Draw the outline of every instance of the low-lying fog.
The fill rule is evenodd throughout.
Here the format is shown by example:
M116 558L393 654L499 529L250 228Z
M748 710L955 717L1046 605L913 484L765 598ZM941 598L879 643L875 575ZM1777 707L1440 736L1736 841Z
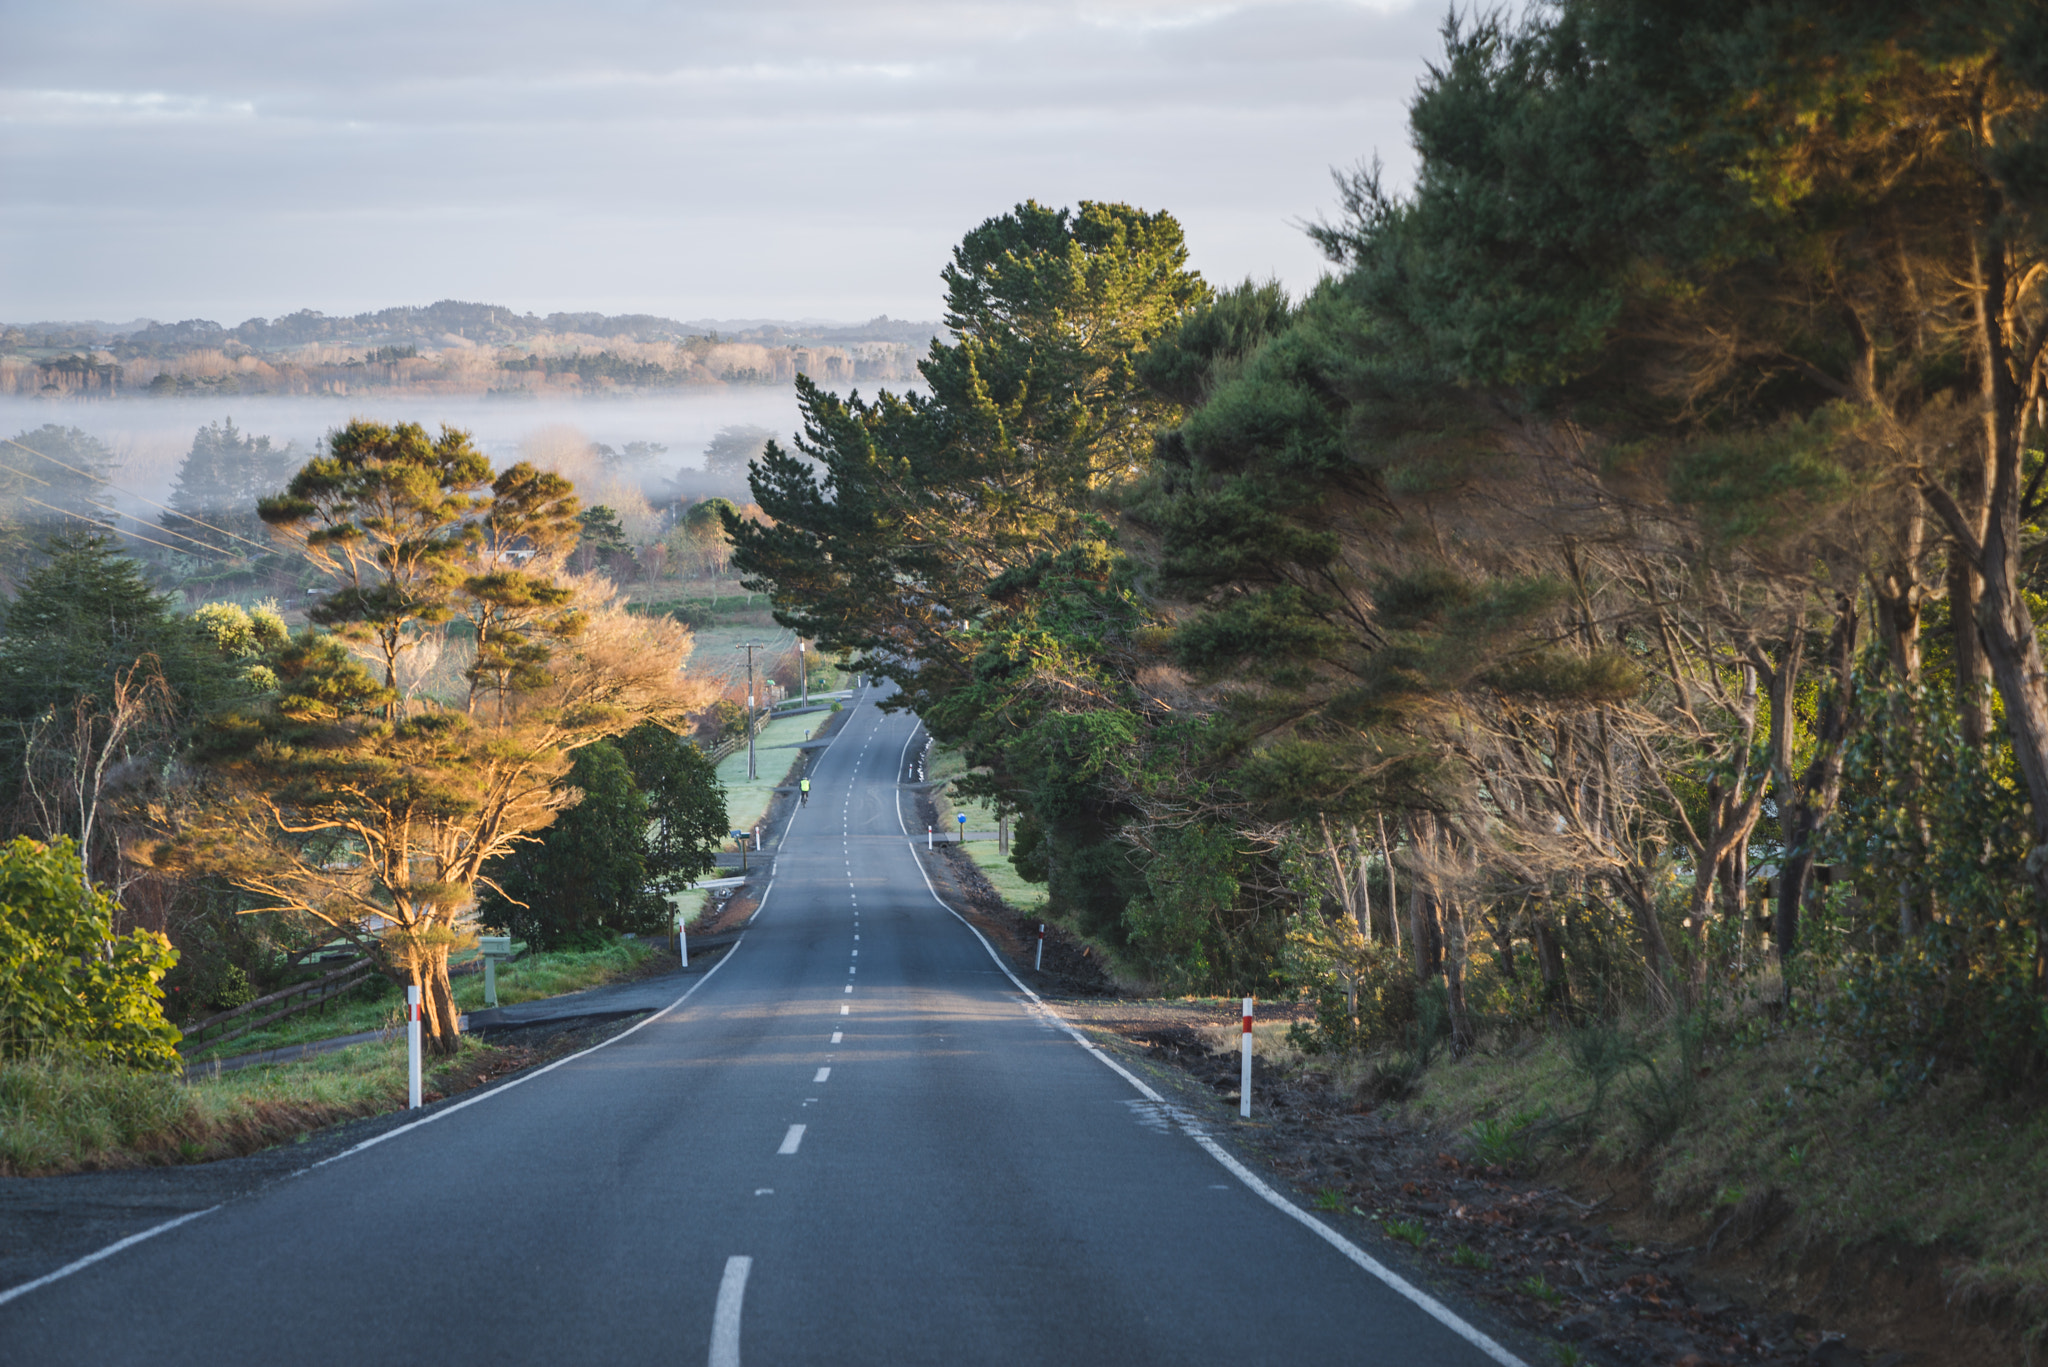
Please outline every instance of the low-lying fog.
M577 479L592 503L609 491L590 484L632 485L658 500L680 469L701 470L704 448L721 427L747 425L771 429L786 446L799 418L793 387L737 386L588 399L510 400L396 393L372 396L221 396L84 400L0 396L0 437L51 423L83 429L110 448L119 464L109 477L126 505L154 521L154 511L140 500L165 501L198 427L230 418L245 434L270 437L276 447L292 441L309 455L324 434L357 417L389 422L417 421L436 431L443 422L467 430L498 467L526 457ZM630 443L652 443L667 448L658 455L597 470L587 453L600 444L622 453Z

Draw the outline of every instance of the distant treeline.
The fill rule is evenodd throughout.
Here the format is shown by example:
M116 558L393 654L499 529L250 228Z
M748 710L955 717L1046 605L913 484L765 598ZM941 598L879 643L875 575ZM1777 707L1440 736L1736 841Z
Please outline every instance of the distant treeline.
M107 351L113 360L172 356L198 349L246 350L261 354L311 346L438 346L450 343L490 346L516 345L550 337L573 336L651 343L691 340L752 342L769 345L895 343L922 351L931 338L945 331L939 323L895 320L883 315L851 328L749 320L739 326L702 321L685 322L647 314L608 315L595 312L555 312L543 317L495 305L445 300L423 307L404 306L338 317L307 308L275 319L252 318L230 328L205 318L118 326L99 323L0 324L0 352Z

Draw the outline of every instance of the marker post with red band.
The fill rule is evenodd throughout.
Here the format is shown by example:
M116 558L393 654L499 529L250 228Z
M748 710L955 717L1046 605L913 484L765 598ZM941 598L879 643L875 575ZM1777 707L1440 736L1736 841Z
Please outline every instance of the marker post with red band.
M422 1104L421 1020L421 989L415 985L407 988L408 1109L419 1109Z
M1255 998L1247 997L1242 1000L1242 1044L1240 1106L1240 1118L1249 1118L1251 1111L1253 1052L1253 1023Z

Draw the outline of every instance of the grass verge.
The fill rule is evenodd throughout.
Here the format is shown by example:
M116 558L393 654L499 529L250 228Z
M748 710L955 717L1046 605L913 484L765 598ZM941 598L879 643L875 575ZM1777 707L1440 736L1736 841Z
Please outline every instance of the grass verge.
M1934 1259L1953 1302L2012 1311L2032 1339L2048 1328L2048 1261L2039 1232L2048 1225L2048 1114L2035 1098L1998 1098L1963 1076L1900 1096L1846 1066L1812 1030L1789 1029L1758 1040L1686 1045L1676 1029L1627 1030L1605 1041L1582 1033L1543 1037L1457 1060L1442 1057L1423 1074L1408 1114L1431 1129L1462 1131L1468 1145L1523 1147L1539 1164L1594 1173L1635 1172L1650 1190L1653 1215L1727 1255L1756 1240L1776 1250L1768 1261L1793 1282L1800 1259L1887 1247L1914 1249Z
M398 986L378 975L371 982L322 1009L291 1017L248 1035L186 1053L188 1062L235 1056L374 1030L397 1029L403 1024L403 995ZM573 950L531 954L498 970L498 1004L511 1005L596 987L633 971L652 951L634 941L619 941L593 950ZM458 1010L465 1013L484 1009L484 976L480 973L454 978L453 989Z
M188 1082L173 1074L145 1073L44 1059L0 1064L0 1174L28 1176L104 1168L203 1161L251 1152L318 1127L395 1108L405 1102L406 1070L403 1041L366 1043L279 1067L254 1068ZM445 1070L469 1065L487 1047L466 1039L458 1056L428 1069L430 1089Z

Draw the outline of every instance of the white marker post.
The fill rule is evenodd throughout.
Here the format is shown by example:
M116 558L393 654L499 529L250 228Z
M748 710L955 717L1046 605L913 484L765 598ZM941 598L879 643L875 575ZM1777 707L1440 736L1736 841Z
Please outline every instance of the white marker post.
M1253 1053L1253 1022L1255 997L1245 997L1242 1002L1242 1050L1240 1117L1249 1119L1251 1112Z
M934 839L933 828L928 825L927 833L928 835L928 850L935 848L934 843Z
M677 924L679 951L682 968L687 969L689 965L689 955L687 945L687 933L683 912L679 909L677 915Z
M413 985L407 988L408 1109L419 1109L422 1101L421 1021L420 1017L421 1001L420 987Z
M1046 935L1046 924L1042 922L1039 928L1036 956L1034 966L1035 970L1042 971L1043 953Z

